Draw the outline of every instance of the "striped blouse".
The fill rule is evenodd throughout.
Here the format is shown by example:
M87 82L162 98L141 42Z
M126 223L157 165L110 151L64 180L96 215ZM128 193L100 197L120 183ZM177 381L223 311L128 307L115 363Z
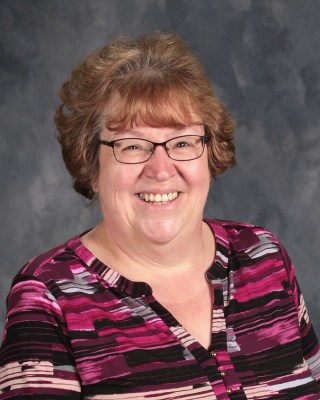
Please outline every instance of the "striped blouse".
M4 337L0 355L0 399L130 400L135 399L162 400L233 399L320 400L320 349L301 294L298 287L293 267L285 250L272 233L253 225L215 220L206 220L214 233L216 240L216 252L213 256L214 262L207 272L207 278L214 288L212 323L212 346L208 349L203 348L152 295L152 290L146 283L130 281L99 261L76 237L48 252L31 260L14 279L7 303L8 311Z

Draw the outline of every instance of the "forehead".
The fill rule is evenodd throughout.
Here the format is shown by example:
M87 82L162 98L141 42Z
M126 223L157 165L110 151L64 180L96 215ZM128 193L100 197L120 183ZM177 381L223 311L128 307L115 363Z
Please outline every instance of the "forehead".
M178 129L183 129L188 126L195 125L201 125L202 121L195 107L191 105L191 101L186 96L182 97L177 93L169 95L166 93L160 93L159 96L139 96L136 94L122 96L116 91L109 99L106 104L103 115L104 123L108 131L121 132L138 127L170 127Z

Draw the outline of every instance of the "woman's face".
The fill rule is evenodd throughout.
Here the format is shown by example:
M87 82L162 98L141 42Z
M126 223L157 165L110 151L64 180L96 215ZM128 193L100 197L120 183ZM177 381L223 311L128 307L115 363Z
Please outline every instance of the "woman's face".
M164 148L160 146L156 147L153 154L149 160L140 164L122 164L115 159L112 148L101 145L99 152L99 172L94 187L98 194L105 226L109 235L132 235L140 240L150 240L156 243L168 243L179 235L194 230L196 224L201 223L205 204L210 184L210 176L208 164L208 157L206 145L201 157L197 159L188 161L176 161L169 158ZM138 138L145 139L155 142L162 142L178 136L187 135L204 135L203 126L195 125L181 129L164 127L135 126L119 134L112 133L105 128L101 135L101 139L112 140L123 138Z

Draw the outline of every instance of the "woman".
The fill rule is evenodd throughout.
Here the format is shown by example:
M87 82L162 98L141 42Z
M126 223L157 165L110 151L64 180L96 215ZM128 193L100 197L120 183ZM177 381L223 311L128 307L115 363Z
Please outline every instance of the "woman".
M320 400L319 379L319 346L297 284L292 264L284 249L273 234L261 228L248 224L203 219L203 211L211 180L234 164L233 123L229 114L212 92L211 84L194 56L176 35L156 34L118 39L91 55L75 69L61 91L62 104L55 117L65 164L72 176L75 190L90 200L98 199L102 213L102 221L93 229L30 261L15 278L8 300L8 317L1 352L0 399L303 399Z

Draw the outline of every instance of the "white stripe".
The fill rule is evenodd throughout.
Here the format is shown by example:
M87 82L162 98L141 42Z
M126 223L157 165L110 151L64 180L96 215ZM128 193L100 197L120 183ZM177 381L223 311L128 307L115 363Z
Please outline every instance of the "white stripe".
M270 389L278 391L285 389L290 389L294 387L300 386L308 383L312 381L313 381L313 379L312 377L308 377L308 378L293 380L295 381L290 381L275 385L269 385Z
M254 259L267 254L277 253L278 252L278 248L272 248L270 249L270 248L263 251L257 253L253 255L249 254L252 259Z

